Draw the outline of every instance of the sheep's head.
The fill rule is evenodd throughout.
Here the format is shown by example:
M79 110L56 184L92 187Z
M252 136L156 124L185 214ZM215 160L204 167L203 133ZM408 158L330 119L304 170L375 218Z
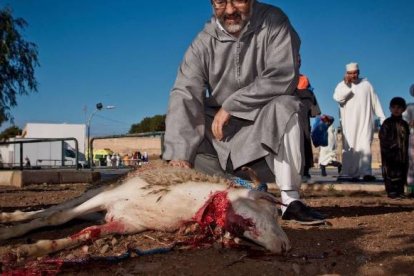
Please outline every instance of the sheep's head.
M218 192L211 196L204 206L199 211L194 219L203 227L214 224L221 227L235 236L244 237L262 246L272 252L279 254L290 249L290 243L285 233L278 224L277 217L276 199L271 195L267 193L252 190L230 189L228 191Z
M278 214L276 204L278 203L275 197L267 193L252 190L246 191L249 195L246 197L234 198L230 197L235 216L229 216L229 219L233 225L238 225L241 218L245 221L249 221L252 226L244 227L243 236L248 239L264 247L274 253L280 254L286 251L290 250L291 246L287 236L278 223Z

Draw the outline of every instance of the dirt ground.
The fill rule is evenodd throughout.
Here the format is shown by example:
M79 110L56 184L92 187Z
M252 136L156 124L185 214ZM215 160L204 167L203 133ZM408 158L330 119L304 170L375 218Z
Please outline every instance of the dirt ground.
M134 253L124 260L97 259L101 256L118 256L126 252L128 248L139 248L143 250L158 248L165 249L175 241L175 234L150 231L140 234L124 236L115 236L99 239L86 245L61 251L45 258L20 262L3 259L1 265L3 275L23 275L30 273L41 275L149 275L232 275L315 275L328 274L351 275L414 275L414 200L409 199L399 200L388 199L384 194L348 193L331 190L324 192L314 192L302 195L308 204L329 217L327 224L322 226L301 226L292 222L280 221L292 244L292 250L283 256L271 255L256 247L246 245L227 249L217 242L213 245L201 244L196 248L185 246L176 246L166 253L138 256ZM87 184L68 184L64 185L42 185L30 186L20 189L0 186L0 212L8 212L16 210L35 210L48 207L78 196L97 185ZM64 225L35 231L20 238L0 242L0 256L21 244L30 243L40 239L60 238L74 233L97 222L75 220Z

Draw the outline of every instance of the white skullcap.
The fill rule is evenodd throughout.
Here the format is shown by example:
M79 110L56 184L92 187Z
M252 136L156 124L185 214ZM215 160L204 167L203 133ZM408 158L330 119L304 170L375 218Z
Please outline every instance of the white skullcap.
M414 98L414 85L413 83L410 87L410 91L409 89L411 96L413 96Z
M352 62L352 63L347 64L346 66L346 70L347 72L359 70L359 67L357 63Z

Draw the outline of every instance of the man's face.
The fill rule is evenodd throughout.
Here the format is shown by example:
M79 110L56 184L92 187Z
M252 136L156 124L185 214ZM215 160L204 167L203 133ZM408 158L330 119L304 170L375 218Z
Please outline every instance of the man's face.
M359 77L359 70L355 70L353 71L347 71L346 73L346 77L350 82L355 83L358 81Z
M253 0L229 0L225 1L221 0L212 0L213 7L216 18L218 19L220 23L227 32L233 35L238 36L244 27L250 19Z
M390 107L390 111L393 116L397 117L402 116L402 115L405 110L405 108L398 105L394 105Z

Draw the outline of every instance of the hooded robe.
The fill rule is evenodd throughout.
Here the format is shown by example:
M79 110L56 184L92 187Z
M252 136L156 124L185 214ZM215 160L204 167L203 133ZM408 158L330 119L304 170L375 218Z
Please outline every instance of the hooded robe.
M257 2L253 3L251 19L237 39L221 29L214 16L205 26L192 43L186 53L179 69L175 83L170 95L166 124L163 159L193 161L197 153L209 153L218 156L221 167L225 170L230 157L234 170L251 161L264 157L272 171L274 157L278 152L288 122L301 108L301 102L292 95L297 85L298 73L297 59L299 52L300 40L285 14L279 8ZM221 107L231 114L231 120L223 127L224 138L221 142L213 138L211 126L215 114Z
M409 186L414 186L414 133L411 133L409 137L409 150L408 154L409 158L409 167L408 171L407 182ZM404 113L403 114L403 119L409 124L411 123L410 122L414 120L414 103L409 103Z

